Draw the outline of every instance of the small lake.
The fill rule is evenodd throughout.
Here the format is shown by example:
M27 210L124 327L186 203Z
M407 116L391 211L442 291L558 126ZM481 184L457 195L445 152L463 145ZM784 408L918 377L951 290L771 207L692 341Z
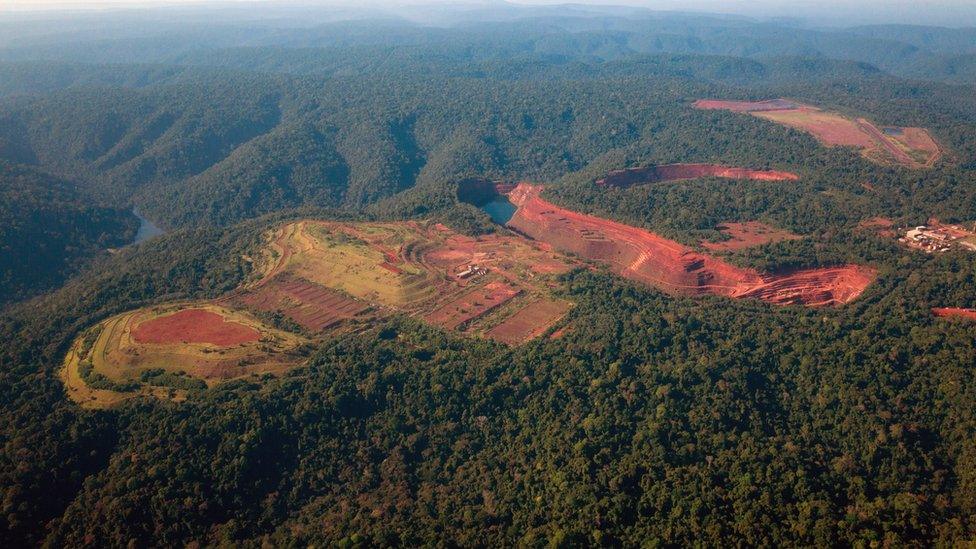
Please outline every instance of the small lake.
M137 244L154 237L161 235L165 232L151 221L141 215L137 209L133 209L132 212L141 222L134 239L133 244Z
M513 216L517 208L505 196L499 196L491 201L481 206L481 209L487 213L494 222L500 225L505 225Z

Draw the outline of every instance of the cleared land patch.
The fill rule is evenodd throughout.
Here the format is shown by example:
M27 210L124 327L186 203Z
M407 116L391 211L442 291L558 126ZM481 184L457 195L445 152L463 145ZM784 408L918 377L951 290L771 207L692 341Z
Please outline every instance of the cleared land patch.
M79 335L67 356L61 374L70 397L85 407L107 407L141 395L178 401L202 389L227 380L258 374L278 374L305 363L308 343L368 325L371 320L402 313L447 329L516 346L549 332L573 305L552 295L558 284L554 276L584 265L565 251L610 264L619 274L675 292L754 297L776 303L800 303L813 306L839 304L855 298L874 279L871 268L844 266L765 276L732 266L644 230L559 208L539 198L540 187L522 183L510 191L512 201L518 208L509 225L533 239L507 234L467 237L438 224L411 222L383 223L345 223L311 220L286 223L271 231L256 263L255 276L239 288L214 301L180 302L139 309L109 318Z
M976 310L967 308L933 308L932 313L936 316L942 318L961 318L969 320L976 320Z
M872 232L882 237L893 238L897 236L894 221L888 218L882 217L871 217L873 218L865 219L858 223L858 228Z
M605 177L597 181L597 185L607 187L625 188L636 185L669 181L677 181L688 180L706 177L715 177L731 179L744 179L762 181L794 181L800 179L797 175L789 172L773 170L762 170L707 164L672 164L632 168L612 171Z
M788 231L774 227L758 221L748 221L746 222L727 222L716 227L719 231L728 236L728 240L717 242L703 241L701 246L713 251L735 251L780 241L801 239L802 237Z
M366 326L371 320L398 313L414 316L440 327L476 337L491 337L484 332L503 321L514 298L538 301L557 285L552 275L567 272L580 263L544 245L515 235L462 236L442 225L411 222L387 223L345 223L305 220L284 224L271 231L257 262L256 276L236 290L214 301L181 302L139 309L109 318L79 335L66 358L61 375L71 398L85 407L107 407L141 395L180 401L192 392L231 379L258 374L278 374L305 362L304 344ZM541 324L524 330L541 336L549 324ZM527 337L506 339L514 344L526 341Z
M488 337L510 345L518 345L542 335L566 315L573 305L569 301L547 298L540 298L529 302L512 315L499 324L487 331ZM559 337L554 332L553 337Z
M371 309L369 304L327 287L287 274L278 274L265 283L234 298L232 302L242 307L270 313L281 313L304 328L314 333L336 325L344 320L352 319Z
M132 339L138 343L175 344L207 343L219 346L229 346L258 340L262 335L256 330L243 324L227 320L224 316L208 310L200 309L183 309L174 313L141 322L132 330Z
M303 359L296 350L306 341L303 337L270 327L247 314L210 303L197 302L140 309L112 317L92 327L78 338L66 358L61 376L72 399L87 407L99 408L112 405L132 397L146 395L179 400L190 390L203 388L226 380L253 374L281 372L297 365ZM201 333L192 337L186 330L199 327Z
M424 316L424 320L447 329L455 329L463 324L478 318L498 307L522 292L521 288L499 281L493 281L442 305L432 312Z
M849 146L861 149L864 157L878 164L894 164L915 169L932 167L942 154L940 147L926 128L908 127L879 127L864 118L853 118L837 113L826 111L816 107L785 99L753 102L741 101L699 100L694 103L695 108L710 110L715 109L746 113L809 133L828 146Z

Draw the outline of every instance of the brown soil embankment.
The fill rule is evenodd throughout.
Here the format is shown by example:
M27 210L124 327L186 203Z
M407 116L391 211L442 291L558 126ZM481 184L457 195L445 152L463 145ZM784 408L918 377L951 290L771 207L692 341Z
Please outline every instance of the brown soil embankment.
M735 266L646 230L561 208L540 198L542 187L521 183L508 197L519 208L507 225L532 238L549 243L558 249L574 253L582 257L607 263L617 273L673 293L721 295L731 297L753 297L776 304L801 304L809 306L835 305L851 301L861 294L875 276L874 269L855 265L803 270L764 275L754 270Z

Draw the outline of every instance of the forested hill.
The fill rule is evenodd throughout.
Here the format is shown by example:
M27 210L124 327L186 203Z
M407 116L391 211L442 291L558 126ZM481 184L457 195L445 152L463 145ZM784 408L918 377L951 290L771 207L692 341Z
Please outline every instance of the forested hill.
M0 161L0 306L10 300L28 297L60 285L67 276L77 272L88 263L89 256L106 253L106 248L120 246L131 242L138 225L137 219L126 209L97 206L84 198L70 183L51 177L27 167Z
M609 546L956 546L976 538L976 323L933 316L932 307L976 308L976 256L960 248L938 255L909 250L877 227L976 221L976 94L973 31L881 26L829 30L739 18L652 14L635 8L499 6L426 13L427 26L388 13L281 9L258 21L247 7L213 11L110 13L90 18L0 17L0 440L1 546ZM459 182L471 177L533 181L558 205L643 227L692 247L721 237L719 223L759 221L796 237L722 255L720 260L769 272L853 262L878 273L862 295L840 308L813 308L702 296L670 296L589 265L551 279L528 268L556 299L574 304L556 333L513 347L425 325L392 310L301 345L302 364L289 372L194 384L174 400L134 397L104 410L85 409L69 399L60 377L68 349L102 321L141 307L225 298L253 275L270 229L298 219L442 222L461 232L518 239L459 196ZM885 126L929 128L944 154L932 167L915 169L872 162L853 148L823 146L810 134L746 114L693 108L702 99L790 98ZM612 170L676 163L708 163L796 173L796 181L702 178L609 189L594 184ZM133 206L169 231L145 244L107 252L133 239ZM283 322L281 313L266 310L261 322Z
M886 178L885 172L857 158L829 153L806 137L744 117L701 112L689 107L693 100L704 96L763 97L787 95L869 116L883 123L927 126L953 153L944 167L950 182L966 177L956 167L971 165L976 156L971 136L976 108L972 87L905 82L844 63L788 59L763 62L694 56L661 56L614 62L547 64L539 58L520 65L472 64L462 71L452 60L435 70L425 71L430 59L402 65L392 76L370 73L359 76L306 76L207 69L166 70L147 67L99 67L86 77L63 65L5 65L2 70L26 83L0 101L0 156L80 181L84 190L105 203L137 204L156 222L171 227L202 223L226 224L280 209L310 204L355 209L415 186L435 185L467 175L552 181L591 165L618 169L611 159L639 151L633 162L719 161L761 166L769 163L818 166L828 163L859 177ZM742 87L743 73L755 76L750 86ZM743 142L738 136L744 131L755 137Z
M735 56L747 58L800 57L815 59L841 59L869 64L896 75L924 79L972 83L976 77L972 60L976 57L976 28L950 29L915 26L871 26L846 29L806 27L796 22L757 21L746 18L659 12L635 8L576 6L521 6L497 3L489 7L474 6L443 12L422 7L396 13L365 9L311 11L299 19L285 7L274 17L257 20L242 13L208 16L206 8L181 14L183 21L174 21L163 13L140 17L120 12L98 21L64 21L56 16L15 25L1 20L0 61L47 61L227 66L247 69L276 67L291 70L362 70L365 57L374 68L387 63L379 53L386 49L425 51L439 58L472 62L540 55L553 60L566 59L617 60L639 55L668 53ZM319 53L324 49L332 60L325 61ZM444 51L444 46L459 45L459 49ZM64 29L54 36L51 29Z
M566 296L578 303L570 319L575 328L559 340L544 339L514 350L397 319L321 346L306 367L281 378L250 378L220 385L181 404L147 400L104 412L85 412L66 399L56 374L67 345L82 327L134 306L175 299L216 296L243 280L241 254L273 220L260 220L221 230L180 231L124 254L49 296L15 308L0 319L0 382L5 416L0 476L7 511L0 517L0 536L9 547L45 542L52 545L309 544L419 545L434 538L466 546L560 543L575 545L722 544L733 538L752 545L950 544L972 537L976 387L969 375L974 351L972 324L933 319L926 310L949 299L961 306L975 305L964 281L976 278L976 265L968 255L907 255L859 301L835 311L772 307L759 302L669 297L604 274L584 272L568 275Z

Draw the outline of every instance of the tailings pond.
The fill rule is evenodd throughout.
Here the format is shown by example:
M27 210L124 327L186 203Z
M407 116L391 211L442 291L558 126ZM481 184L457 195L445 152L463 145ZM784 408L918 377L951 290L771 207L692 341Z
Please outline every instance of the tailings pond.
M498 195L492 200L482 205L481 209L487 213L494 222L500 225L505 225L512 217L517 209L515 205L510 202L506 196L502 195Z

